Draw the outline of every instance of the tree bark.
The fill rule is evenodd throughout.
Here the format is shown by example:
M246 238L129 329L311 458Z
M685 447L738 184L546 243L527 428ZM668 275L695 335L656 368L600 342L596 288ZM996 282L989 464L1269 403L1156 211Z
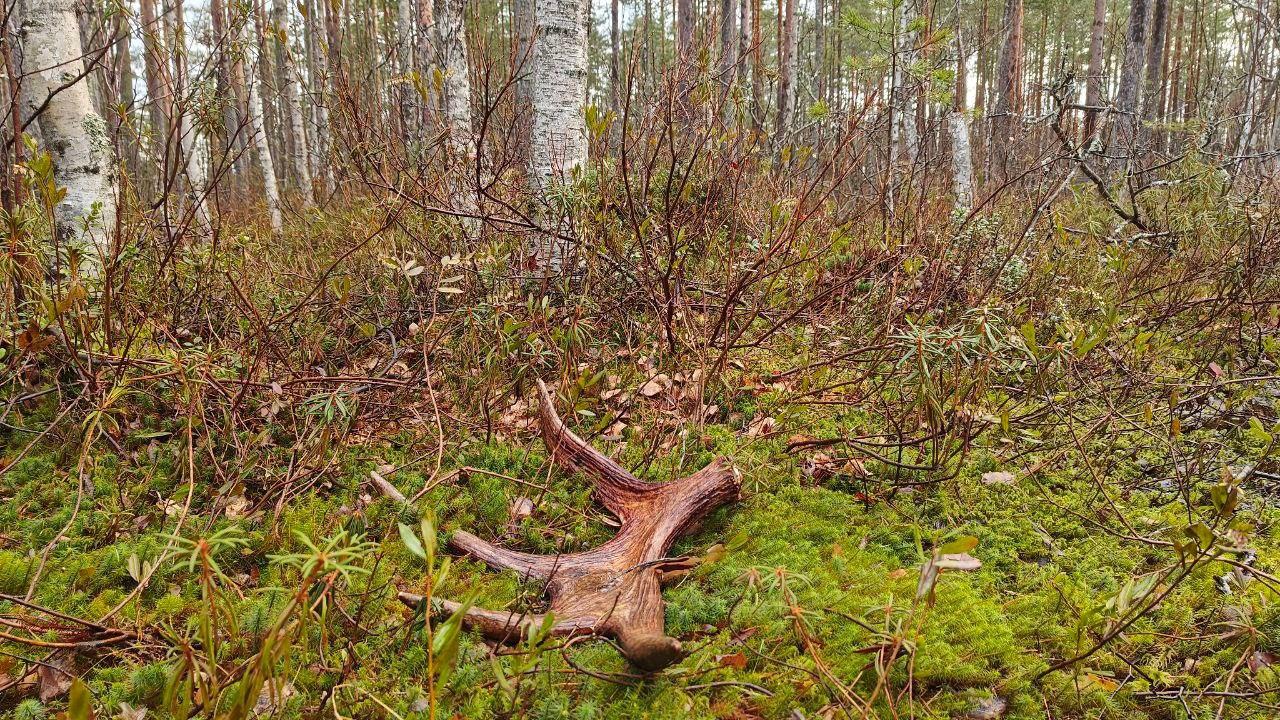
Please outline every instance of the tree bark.
M264 189L272 230L277 235L282 232L283 223L278 182L263 116L263 105L259 86L261 82L262 64L262 44L254 38L256 24L252 17L245 17L243 28L243 52L247 55L252 52L257 58L257 68L250 64L246 73L246 82L248 98L248 114L250 134L257 150L258 163L263 179Z
M912 165L916 158L918 143L915 94L912 87L914 83L910 70L915 63L915 32L910 29L914 17L909 4L904 3L897 10L898 14L894 38L895 46L891 95L892 101L890 110L892 114L890 126L891 139L890 146L890 164L895 174L902 160Z
M796 102L796 89L795 85L797 57L796 0L779 0L780 10L783 14L779 64L779 77L777 95L777 124L775 141L779 143L784 141L792 126Z
M23 79L20 98L24 123L33 119L38 122L39 136L53 163L55 181L67 191L54 208L55 229L60 240L92 243L96 248L99 258L107 260L110 250L109 232L114 231L116 207L114 187L115 165L106 124L94 109L86 76L78 23L73 4L64 0L26 0L20 31L25 41L22 58ZM95 273L101 264L91 257L85 271Z
M956 82L951 110L947 119L949 132L952 142L952 173L956 212L967 214L972 206L975 192L971 145L966 107L967 84L965 80L967 59L962 33L962 19L960 1L955 2L956 18L956 25L953 36L952 46L956 59Z
M321 192L327 195L332 187L332 173L329 161L329 137L328 92L329 72L325 42L324 21L320 18L327 12L328 0L305 0L308 14L304 17L309 69L308 76L313 139L310 145L313 180L318 179Z
M1107 0L1094 0L1094 11L1090 39L1090 49L1085 103L1088 108L1085 113L1082 142L1087 143L1093 139L1097 131L1098 121L1102 111L1098 109L1102 103L1102 90L1104 79L1104 44Z
M721 0L720 11L720 46L719 81L722 85L721 104L721 116L723 121L727 126L731 123L733 115L732 91L735 84L739 37L737 25L738 17L737 0Z
M445 122L451 148L457 157L466 158L470 152L472 127L470 76L464 14L464 0L435 0L436 49L439 56L439 64L444 78L441 101L442 118Z
M535 189L545 192L570 178L574 170L586 162L588 150L583 106L586 98L588 13L589 0L546 0L536 5L532 67L533 116L529 175ZM536 263L545 271L560 272L570 250L556 232L544 234L536 251Z
M999 61L996 82L996 95L993 111L992 134L990 151L997 176L1002 179L1008 176L1011 146L1014 141L1015 120L1022 108L1022 88L1021 77L1023 57L1023 22L1024 12L1022 0L1007 0L1004 17L1004 41Z
M307 138L300 90L301 74L297 66L289 34L287 6L285 0L273 0L278 32L283 51L281 55L283 70L283 98L288 121L285 127L288 138L286 145L289 151L294 180L301 195L303 206L308 208L314 205L314 190L308 161Z
M1117 117L1114 124L1116 152L1126 158L1130 158L1136 147L1139 113L1139 91L1144 59L1147 15L1147 0L1131 0L1130 13L1128 20L1124 57L1121 69L1116 104Z
M1163 87L1163 59L1166 43L1166 33L1168 17L1168 0L1154 0L1151 19L1151 34L1147 52L1145 86L1142 116L1150 121L1156 119Z

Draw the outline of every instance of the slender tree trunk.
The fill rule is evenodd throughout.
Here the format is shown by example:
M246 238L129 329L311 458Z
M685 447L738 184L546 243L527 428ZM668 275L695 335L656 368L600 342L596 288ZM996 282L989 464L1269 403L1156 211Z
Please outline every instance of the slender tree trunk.
M1124 58L1121 69L1116 104L1117 118L1114 124L1115 152L1130 158L1138 141L1139 93L1144 58L1147 15L1147 0L1131 0L1126 38Z
M415 55L415 34L416 25L415 0L398 0L396 29L397 37L397 69L400 76L407 79L418 70ZM418 92L414 83L404 81L399 90L399 110L398 117L401 127L401 138L408 148L417 145L419 128L414 118Z
M622 52L621 47L620 0L610 0L610 106L615 118L614 123L620 128L622 122L623 104L623 91L621 79Z
M21 19L21 34L25 41L22 58L23 79L20 100L24 122L38 114L39 136L53 163L55 181L67 191L54 208L56 231L60 240L92 243L103 260L109 256L111 245L109 233L114 230L116 208L114 182L115 165L106 124L94 109L87 80L82 75L85 67L78 23L73 4L62 0L26 0ZM96 273L101 264L91 256L85 272ZM91 220L89 233L82 232L85 220Z
M1088 108L1085 112L1083 135L1082 141L1086 143L1092 140L1095 136L1101 111L1095 108L1100 107L1103 101L1102 89L1104 80L1104 49L1103 44L1105 35L1106 13L1106 0L1094 0L1094 12L1090 38L1090 49L1085 103Z
M318 179L321 192L327 196L332 186L332 174L329 162L329 126L327 85L329 78L326 49L322 46L324 37L322 14L327 12L328 0L306 0L307 15L304 19L307 44L309 71L309 90L312 121L311 165L313 178Z
M959 0L955 3L956 23L952 44L956 60L956 80L951 111L947 118L952 144L952 170L956 212L967 214L972 206L975 193L975 186L968 120L965 110L967 89L966 74L966 62L967 58L963 41L961 6Z
M283 223L278 182L264 120L263 105L259 87L264 68L262 64L263 46L259 38L254 38L256 25L253 17L245 17L243 28L243 50L246 54L252 52L258 57L256 67L251 64L246 70L246 82L248 98L249 131L257 150L258 163L263 179L265 195L272 229L275 234L282 233ZM251 7L249 12L254 13Z
M206 236L210 225L210 220L205 196L207 181L204 165L201 161L198 142L199 134L190 109L195 102L194 98L188 96L189 77L184 4L182 0L175 0L170 11L173 20L172 53L172 68L176 132L181 150L184 171L200 233Z
M765 73L761 19L762 0L743 0L744 4L750 3L751 7L750 26L750 44L752 59L752 112L756 130L762 132L765 120Z
M285 126L292 174L300 192L304 207L312 207L314 203L312 180L308 160L307 142L301 94L299 88L301 74L296 64L289 32L286 0L273 0L277 26L277 34L281 41L282 51L283 82L282 93L288 122Z
M129 27L125 12L117 12L115 16L115 30L117 38L115 44L114 67L118 74L118 84L119 102L127 118L136 117L134 79ZM136 177L141 165L138 144L135 142L121 143L126 149L125 165L130 177Z
M1160 95L1163 88L1163 59L1166 45L1168 13L1168 0L1154 0L1151 19L1151 35L1147 50L1145 87L1142 116L1148 120L1156 119L1160 101Z
M916 61L915 42L915 33L911 28L914 16L909 3L903 3L897 10L891 94L892 98L890 164L896 173L899 163L914 164L917 155L918 137L916 118L916 96L914 90L915 83L910 71Z
M516 77L515 89L516 111L516 154L532 171L533 159L532 135L535 105L535 69L537 46L537 12L535 0L513 0L516 42L513 60Z
M1268 27L1269 18L1265 17L1266 0L1255 0L1257 7L1246 11L1251 16L1248 51L1244 58L1245 83L1240 114L1241 122L1238 134L1231 143L1232 151L1238 155L1247 155L1250 151L1253 137L1258 123L1259 97L1263 80L1260 70L1262 61L1264 38L1264 28Z
M692 48L694 24L694 17L693 0L676 0L677 12L676 23L678 55L680 65L683 71L692 58Z
M464 19L464 0L435 0L436 49L439 54L439 64L444 77L441 102L442 116L446 124L451 147L458 157L465 158L470 153L472 127L471 108L471 90L467 43Z
M739 37L737 26L738 15L737 0L721 0L720 11L720 64L719 81L722 85L722 117L726 125L732 121L733 106L730 101L734 84Z
M574 170L587 161L587 142L583 107L586 97L588 0L547 0L538 3L536 8L532 72L533 112L530 175L534 187L544 192L569 179ZM546 234L539 245L537 261L545 271L558 272L563 268L569 250L555 234Z
M996 82L997 86L993 114L991 146L990 150L996 175L1002 179L1008 176L1011 146L1015 142L1014 131L1017 124L1016 119L1022 108L1022 93L1021 76L1023 60L1023 0L1007 0L1004 17L1004 41L999 61Z
M775 142L782 143L791 130L796 103L796 80L797 51L796 0L780 0L780 10L783 14L779 66L779 77L777 93L777 124Z
M164 68L165 51L161 47L162 28L158 21L154 0L139 0L144 50L144 71L149 103L149 115L153 138L156 148L156 156L163 161L170 155L168 125L172 113L170 104L172 100L167 88L167 77ZM164 176L167 177L168 171L162 167Z

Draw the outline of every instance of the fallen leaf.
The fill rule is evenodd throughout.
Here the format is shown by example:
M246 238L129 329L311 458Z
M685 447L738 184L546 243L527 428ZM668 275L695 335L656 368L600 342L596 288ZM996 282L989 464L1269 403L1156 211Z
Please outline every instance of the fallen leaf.
M513 523L518 522L531 516L534 511L534 504L532 500L526 497L518 497L511 502L509 510L510 518Z
M1248 659L1247 664L1250 671L1256 674L1260 670L1274 665L1280 657L1273 653L1267 651L1257 650Z
M964 716L969 720L997 720L1003 716L1008 706L1007 700L998 696L992 696L992 697L981 700Z
M1012 473L1005 471L991 471L983 474L981 477L983 484L998 484L1011 485L1015 483L1016 479Z
M654 397L660 394L670 387L672 383L669 377L664 374L657 374L651 378L639 388L639 392L642 396L650 398Z
M777 424L774 418L766 416L757 416L749 425L747 432L747 437L759 437L766 436L775 432Z
M70 688L74 679L69 672L72 659L67 651L55 651L47 661L37 666L38 692L41 701L46 702L66 694Z
M723 667L727 667L739 670L745 670L747 663L747 659L744 653L738 652L736 653L721 655L716 658L719 664Z

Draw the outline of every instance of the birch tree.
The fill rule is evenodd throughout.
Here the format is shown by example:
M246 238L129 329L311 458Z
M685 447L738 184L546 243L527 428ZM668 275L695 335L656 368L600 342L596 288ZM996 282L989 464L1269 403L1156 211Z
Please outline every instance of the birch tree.
M966 105L967 84L965 71L967 58L962 37L962 20L960 2L955 3L956 25L952 40L952 49L956 57L956 80L951 111L947 118L948 129L952 143L952 173L956 212L967 213L972 207L974 195L974 181L972 161L972 154Z
M54 208L55 231L61 241L75 240L94 243L100 256L105 259L109 252L108 232L115 225L114 162L105 122L94 109L87 80L78 24L72 0L26 0L20 28L25 41L22 60L21 104L24 118L38 122L40 140L52 158L55 181L67 191Z
M573 170L585 163L588 154L584 112L587 72L586 68L589 0L547 0L535 4L531 82L533 113L529 175L536 189L544 191L569 178ZM552 234L548 234L538 251L538 262L545 270L558 271L562 268L568 248Z
M464 16L464 0L435 0L435 24L436 46L443 78L443 85L441 89L441 115L446 125L451 147L457 157L464 158L468 157L471 141L471 90L469 65Z
M274 233L278 234L282 231L283 223L278 183L264 120L262 98L260 93L262 44L254 38L256 25L252 17L244 17L242 29L242 50L246 58L246 81L248 100L249 131L257 152L259 168L263 178L264 188L271 226ZM258 57L250 58L251 52ZM250 6L248 13L254 12Z
M273 0L278 32L282 44L283 76L284 80L282 91L287 119L286 132L291 140L285 144L289 151L293 175L298 185L304 207L314 206L312 180L308 162L307 142L302 102L299 87L301 75L296 62L288 30L288 15L285 0Z

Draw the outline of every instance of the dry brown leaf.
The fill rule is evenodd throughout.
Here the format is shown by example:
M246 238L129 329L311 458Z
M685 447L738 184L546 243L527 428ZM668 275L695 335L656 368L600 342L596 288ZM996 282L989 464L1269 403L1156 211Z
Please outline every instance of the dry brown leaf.
M776 431L777 422L774 418L767 416L758 416L748 425L747 437L760 437L769 435Z
M642 396L650 398L655 397L663 392L670 387L672 383L670 378L664 374L657 374L651 378L639 388L639 392Z

